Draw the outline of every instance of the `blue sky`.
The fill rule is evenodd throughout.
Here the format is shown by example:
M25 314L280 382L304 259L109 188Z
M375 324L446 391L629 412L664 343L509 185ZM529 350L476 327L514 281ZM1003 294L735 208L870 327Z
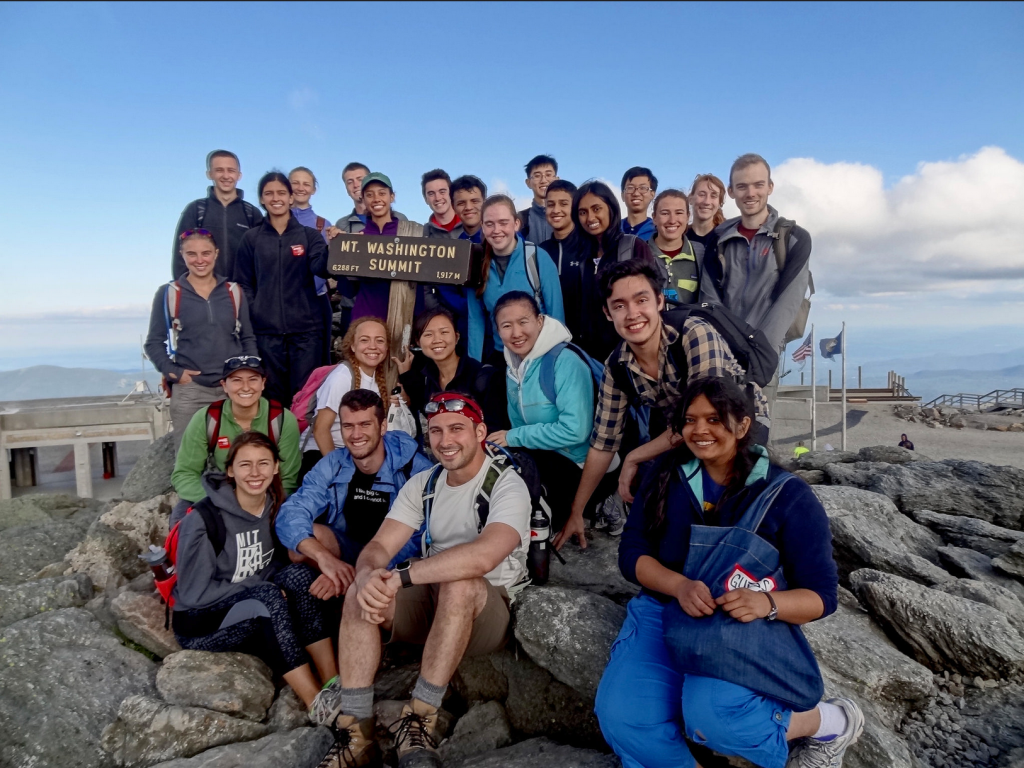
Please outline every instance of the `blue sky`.
M812 230L817 291L812 319L831 333L844 318L869 346L890 339L894 330L919 328L920 345L940 346L947 328L990 327L977 351L1012 343L1024 317L1024 251L1018 244L1024 217L1024 5L1018 4L396 4L2 4L0 12L0 153L7 181L0 189L5 234L0 243L0 369L42 358L133 360L155 287L168 278L172 229L183 206L205 191L203 157L216 146L239 153L249 200L262 171L308 164L322 180L313 207L333 219L349 210L339 170L355 158L391 175L399 209L422 222L428 213L417 186L421 172L440 165L454 175L469 172L525 198L522 164L539 151L558 157L561 177L618 179L631 164L652 166L664 186L686 186L699 171L726 175L732 158L756 150L774 165L777 205Z

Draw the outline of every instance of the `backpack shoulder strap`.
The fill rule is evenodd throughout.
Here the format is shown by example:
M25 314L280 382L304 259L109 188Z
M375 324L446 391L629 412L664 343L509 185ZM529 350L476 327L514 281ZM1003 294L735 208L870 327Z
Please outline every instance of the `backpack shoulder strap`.
M326 225L326 219L320 216L316 216L315 227L317 231L322 233Z
M176 280L172 280L165 286L164 303L165 324L167 337L166 344L168 356L172 361L176 361L177 342L181 326L179 317L181 289Z
M413 473L413 466L417 453L416 455L415 451L411 459L402 467L400 471L405 477L407 482L410 480Z
M269 401L268 424L268 435L275 444L279 444L284 418L284 408L280 402L271 398Z
M202 228L207 209L207 198L202 198L196 201L196 228Z
M527 278L534 295L535 300L543 315L546 311L544 305L541 289L541 279L539 273L539 268L536 245L531 242L524 242L524 255Z
M502 474L511 467L503 463L500 464L496 461L492 461L488 469L476 500L476 505L478 517L478 534L481 532L486 524L489 513L490 501L494 486Z
M755 500L735 526L756 533L766 515L787 481L794 477L790 473L784 472L769 482L767 486Z
M242 295L242 290L240 286L237 282L229 281L225 283L231 299L235 321L235 325L234 332L236 336L240 334L240 307Z
M198 512L202 518L206 527L207 535L213 546L216 554L219 555L224 549L227 537L226 526L222 516L206 499L197 504L193 507L193 511Z
M422 492L422 503L424 515L424 531L421 541L421 553L423 557L427 557L429 548L432 542L430 531L430 516L436 491L437 482L440 474L443 469L442 465L437 464L430 471Z
M556 400L555 377L555 364L559 355L568 346L568 342L561 342L553 347L540 358L539 382L543 393L548 401L554 404Z
M630 234L623 234L618 243L617 261L621 262L630 260L633 256L634 246L638 236Z
M220 400L213 403L207 407L206 419L207 437L208 455L212 457L217 445L217 441L219 437L220 427L225 400Z
M250 228L255 226L255 215L257 212L255 206L244 200L242 202L245 217Z
M608 369L616 386L626 397L628 404L634 404L638 393L627 368L625 364L617 360L608 364Z
M789 236L791 231L795 225L795 221L781 217L777 220L773 236L773 249L776 261L778 271L781 275L786 263Z

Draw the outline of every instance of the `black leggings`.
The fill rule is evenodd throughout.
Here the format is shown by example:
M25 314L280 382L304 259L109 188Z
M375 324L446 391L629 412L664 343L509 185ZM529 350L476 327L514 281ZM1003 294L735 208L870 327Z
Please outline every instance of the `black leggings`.
M533 458L537 466L545 491L545 495L552 512L551 530L553 535L560 531L568 520L571 513L571 509L582 475L582 469L574 462L556 451L532 449L523 449ZM584 517L593 518L595 507L616 490L618 478L618 470L605 474L584 510Z
M173 632L184 649L210 651L238 651L252 654L266 662L276 675L282 675L310 662L305 647L331 636L324 619L325 603L308 592L318 574L305 564L291 564L284 567L268 580L206 608L174 611ZM270 617L250 618L220 629L221 624L231 607L244 600L256 600L267 608Z

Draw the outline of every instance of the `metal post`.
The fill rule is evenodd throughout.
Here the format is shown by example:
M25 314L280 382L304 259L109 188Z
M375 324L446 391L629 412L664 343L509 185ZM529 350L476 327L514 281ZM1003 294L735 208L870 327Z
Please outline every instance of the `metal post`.
M831 393L833 386L832 375L832 371L833 370L829 369L828 374L828 382L829 396L828 400L830 401Z
M841 375L842 379L841 410L842 425L841 442L841 450L847 451L847 401L846 378L846 365L848 346L848 340L845 334L845 322L842 323L842 371Z
M811 450L816 450L816 354L817 356L814 335L814 326L812 323L811 330L811 397L812 401L811 408Z
M862 366L858 364L858 389L862 389L863 388L862 379Z
M803 386L805 382L804 381L804 373L805 372L801 371L800 376L800 382L801 386Z
M92 498L92 484L91 465L90 460L88 443L81 441L75 441L74 446L75 469L76 475L76 492L79 497L86 498Z

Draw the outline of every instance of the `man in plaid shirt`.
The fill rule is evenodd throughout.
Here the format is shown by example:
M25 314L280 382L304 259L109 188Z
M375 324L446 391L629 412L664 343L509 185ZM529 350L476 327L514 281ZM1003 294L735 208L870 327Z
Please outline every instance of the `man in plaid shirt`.
M608 470L622 442L632 397L617 384L614 370L625 368L641 404L649 406L660 418L651 421L665 425L688 382L703 377L744 377L744 371L719 333L705 320L691 316L684 322L680 331L663 323L661 314L664 304L660 274L637 259L613 264L601 278L606 314L623 340L607 359L597 401L590 447L568 522L554 540L554 546L559 549L572 535L577 535L582 549L587 547L584 531L583 511L598 484ZM651 441L630 452L623 462L619 483L619 493L625 501L632 502L631 485L639 465L671 449L682 438L665 430ZM754 384L758 422L768 425L767 402ZM682 344L687 364L685 371L679 369L670 353L670 345Z

